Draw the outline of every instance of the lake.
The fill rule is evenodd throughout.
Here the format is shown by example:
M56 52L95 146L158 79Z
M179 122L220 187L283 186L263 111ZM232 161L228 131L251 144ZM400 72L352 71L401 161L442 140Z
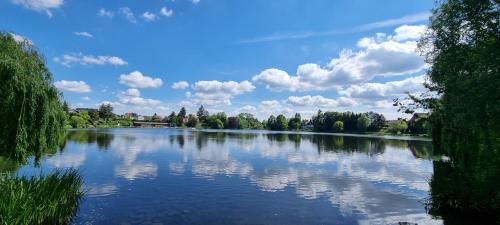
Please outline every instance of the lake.
M441 220L434 219L426 213L424 203L429 197L429 181L433 173L432 150L431 141L411 138L372 137L351 135L336 135L305 133L283 133L263 131L223 131L179 129L109 129L70 130L65 144L57 154L43 156L37 169L32 164L19 168L18 174L50 173L53 169L74 167L79 169L84 178L86 194L74 219L73 224L397 224L401 222L424 224L442 224Z

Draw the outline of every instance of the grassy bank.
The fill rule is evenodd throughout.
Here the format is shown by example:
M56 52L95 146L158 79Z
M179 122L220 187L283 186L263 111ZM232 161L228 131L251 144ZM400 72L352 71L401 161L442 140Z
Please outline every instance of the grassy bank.
M67 224L71 219L78 209L78 205L83 195L81 188L83 180L76 170L71 169L63 172L57 171L47 176L27 177L17 177L11 174L0 174L0 224L7 224L11 225L20 224Z

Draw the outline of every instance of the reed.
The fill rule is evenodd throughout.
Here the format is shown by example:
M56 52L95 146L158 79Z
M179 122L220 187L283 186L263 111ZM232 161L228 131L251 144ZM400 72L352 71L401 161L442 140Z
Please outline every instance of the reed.
M73 169L63 171L57 171L45 176L30 176L32 177L23 176L19 177L12 174L0 174L0 224L10 224L14 225L21 224L68 224L77 211L79 203L83 196L82 186L83 180L77 171Z

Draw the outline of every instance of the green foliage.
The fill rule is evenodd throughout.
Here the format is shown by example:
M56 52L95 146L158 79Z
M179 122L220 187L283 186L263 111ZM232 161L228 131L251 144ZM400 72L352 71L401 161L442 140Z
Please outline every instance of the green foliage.
M223 124L226 124L227 120L227 116L224 112L220 112L216 114L215 113L215 118L219 119Z
M288 128L291 130L299 130L301 127L301 115L298 113L296 113L294 117L289 120L288 124Z
M99 120L100 119L99 112L99 111L95 109L91 109L88 111L89 117L90 115L90 120L95 121Z
M286 117L283 115L281 114L276 117L276 123L273 130L283 131L288 129L288 123Z
M185 107L182 107L178 114L178 117L182 118L186 117L187 113Z
M186 124L186 126L191 127L196 127L199 121L197 117L194 115L189 115L188 120Z
M69 114L69 104L65 101L64 101L62 106L63 110L66 114Z
M62 105L59 99L61 95L58 91L52 84L52 76L45 64L43 58L32 45L25 41L21 43L16 42L10 34L1 31L0 37L0 145L2 148L0 153L17 159L24 160L31 155L40 156L42 152L55 149L65 133L65 113Z
M240 113L238 116L239 128L237 129L263 129L263 126L260 121L251 114L249 113Z
M431 192L432 198L429 206L431 214L444 216L445 220L473 214L482 219L493 216L498 224L500 212L500 156L500 17L500 5L499 1L463 0L449 0L441 2L433 12L427 34L421 41L420 48L425 55L428 63L432 66L429 70L430 83L426 86L437 95L427 94L419 97L409 96L415 103L402 107L404 111L412 112L416 108L430 109L432 113L429 118L432 129L432 135L435 153L449 156L451 161L433 164L435 175L431 182ZM479 222L476 224L487 224Z
M368 112L367 114L370 121L370 124L368 128L369 131L378 131L382 129L385 125L386 124L386 120L384 116L381 114L380 114L373 112Z
M344 125L342 121L336 121L333 126L332 130L335 132L343 132L344 128Z
M326 132L340 132L335 129L334 125L337 121L341 121L343 124L343 132L358 132L375 131L379 131L383 127L385 123L385 119L383 115L372 112L366 113L362 113L358 114L351 112L326 112L318 111L317 115L313 116L312 121L315 131ZM375 124L372 126L373 122Z
M365 132L369 126L370 125L370 121L366 114L362 114L358 117L357 122L357 130L361 132Z
M64 172L57 171L47 176L33 177L17 177L13 174L0 174L0 210L0 224L18 225L31 224L65 224L69 223L72 217L76 212L80 201L83 196L82 188L83 180L76 170L68 170Z
M288 126L288 122L285 116L280 114L276 117L275 118L272 114L267 121L266 128L272 130L280 131L284 131L287 130Z
M410 133L417 134L426 134L428 133L430 128L429 126L428 119L425 117L420 117L414 120L410 120L408 123L408 130Z
M219 119L214 117L210 117L208 124L209 128L214 129L223 129L224 127L224 123Z
M276 123L276 117L273 115L271 115L268 119L266 123L266 128L270 130L274 130L273 129Z
M399 134L404 133L407 129L407 122L404 120L398 119L398 120L391 123L389 125L387 129L388 132L394 134Z
M209 114L209 112L202 106L204 105L201 105L198 110L196 115L201 123L204 123L207 118L208 118Z
M111 104L102 104L99 109L99 117L105 120L109 120L114 118L115 116L115 114L113 112L113 106L112 108Z
M87 127L87 123L86 122L82 117L75 115L74 115L70 117L70 124L72 128L83 128Z
M228 117L228 120L226 126L227 129L240 129L239 117Z
M221 112L214 115L208 117L205 122L205 127L213 129L223 129L226 121L227 121L227 117L225 113Z

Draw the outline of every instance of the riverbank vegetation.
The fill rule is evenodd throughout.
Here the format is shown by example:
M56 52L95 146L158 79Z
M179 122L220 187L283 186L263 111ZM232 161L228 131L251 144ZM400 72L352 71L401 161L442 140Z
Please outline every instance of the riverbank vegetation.
M399 103L404 111L412 113L417 108L429 109L432 113L429 119L432 130L434 153L448 156L450 160L446 162L434 162L434 175L430 183L431 189L431 198L428 205L429 212L434 215L443 217L446 223L464 223L487 224L500 223L500 163L500 16L500 3L496 1L449 0L440 2L437 8L433 10L429 28L420 44L420 48L431 67L428 73L430 80L427 86L430 92L419 96L409 96L413 103L409 105Z
M20 42L16 41L10 33L0 32L0 156L13 160L17 164L23 164L27 162L29 157L34 157L36 163L43 154L56 152L58 146L63 140L66 132L65 125L66 120L60 93L52 84L52 76L45 64L44 60L31 43L25 40ZM0 174L0 224L66 224L76 212L81 196L82 179L75 170L70 170L65 172L57 172L44 176L27 178L14 175L12 171Z
M0 211L0 224L68 224L77 210L78 204L83 195L81 188L83 183L83 179L76 170L68 170L63 172L57 171L46 176L30 177L18 177L12 174L2 174L0 177Z
M281 114L276 116L272 115L266 120L260 121L252 114L248 113L241 113L235 116L228 116L223 111L212 115L201 105L196 114L187 114L186 110L183 106L178 113L172 112L168 116L162 117L155 114L147 121L154 122L162 122L176 125L178 127L186 127L212 129L264 129L278 131L311 131L320 132L351 133L393 134L404 135L427 135L429 128L427 121L427 114L422 114L409 120L401 119L390 121L386 120L383 115L373 112L364 113L342 112L324 112L320 111L310 119L303 119L298 112L293 117L287 118Z
M102 104L99 109L87 109L76 111L70 111L67 103L65 102L63 107L65 112L66 118L66 128L99 128L122 127L128 127L132 126L133 119L127 117L119 117L113 113L113 107L109 104Z

